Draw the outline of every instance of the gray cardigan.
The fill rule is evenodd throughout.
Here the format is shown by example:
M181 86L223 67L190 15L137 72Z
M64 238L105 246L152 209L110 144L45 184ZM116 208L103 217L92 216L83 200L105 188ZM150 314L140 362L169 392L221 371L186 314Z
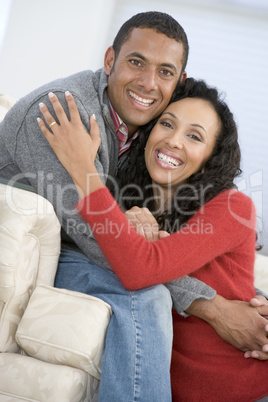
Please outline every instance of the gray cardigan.
M76 189L69 175L60 163L41 132L36 121L37 117L42 117L38 107L40 102L46 103L53 115L53 110L48 99L48 92L54 92L58 97L67 113L67 108L64 94L68 89L74 97L80 113L82 121L88 132L89 130L89 118L94 113L100 128L101 138L101 145L96 160L96 166L105 184L107 177L115 177L118 158L118 143L108 107L108 100L106 92L107 78L102 68L96 72L84 71L49 83L35 90L18 101L7 114L0 126L0 178L12 179L14 184L18 182L30 185L36 192L49 200L53 205L62 227L62 247L76 250L85 254L96 264L105 268L111 269L92 234L89 225L85 223L75 209L78 198ZM174 307L180 312L184 311L197 298L210 299L214 297L216 292L205 284L193 278L186 277L167 285L174 299Z

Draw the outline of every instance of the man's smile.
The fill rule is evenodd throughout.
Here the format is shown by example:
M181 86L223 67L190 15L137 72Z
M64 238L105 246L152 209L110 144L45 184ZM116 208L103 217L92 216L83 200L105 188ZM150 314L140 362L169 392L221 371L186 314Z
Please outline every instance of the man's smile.
M143 106L145 106L147 107L152 105L155 101L154 99L144 98L139 96L132 91L130 90L129 89L128 94L129 94L131 98L135 99L136 102Z

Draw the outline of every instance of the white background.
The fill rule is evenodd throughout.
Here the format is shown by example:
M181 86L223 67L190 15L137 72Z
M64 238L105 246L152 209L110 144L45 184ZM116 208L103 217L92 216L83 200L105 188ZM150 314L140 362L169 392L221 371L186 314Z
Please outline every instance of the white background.
M97 0L7 0L0 0L0 93L5 93L17 99L39 86L53 79L71 74L89 68L94 70L102 66L104 52L111 43L120 26L126 19L140 11L154 10L167 12L179 21L186 31L190 45L190 55L187 68L188 76L205 79L209 84L216 86L226 93L226 98L236 117L239 127L240 141L243 157L243 176L238 180L239 188L254 199L259 217L259 227L262 231L261 239L264 244L263 254L268 254L268 164L266 155L268 151L268 100L268 0L262 0Z

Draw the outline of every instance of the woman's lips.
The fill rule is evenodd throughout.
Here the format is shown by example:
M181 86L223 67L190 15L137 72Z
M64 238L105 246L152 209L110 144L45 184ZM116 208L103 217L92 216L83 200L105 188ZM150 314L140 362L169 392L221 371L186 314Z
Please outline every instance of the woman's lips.
M158 161L162 162L161 165L161 167L164 163L164 167L176 168L182 165L183 163L183 161L175 154L171 152L164 150L161 149L156 151L156 156Z

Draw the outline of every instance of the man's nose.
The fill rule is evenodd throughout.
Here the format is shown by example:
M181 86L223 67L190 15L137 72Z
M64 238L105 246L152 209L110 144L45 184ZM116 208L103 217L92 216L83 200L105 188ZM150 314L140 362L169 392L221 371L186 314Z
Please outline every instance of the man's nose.
M151 67L147 68L142 73L141 71L140 77L138 83L140 85L145 89L143 90L149 91L147 92L158 89L157 88L157 73L154 68L149 68Z

